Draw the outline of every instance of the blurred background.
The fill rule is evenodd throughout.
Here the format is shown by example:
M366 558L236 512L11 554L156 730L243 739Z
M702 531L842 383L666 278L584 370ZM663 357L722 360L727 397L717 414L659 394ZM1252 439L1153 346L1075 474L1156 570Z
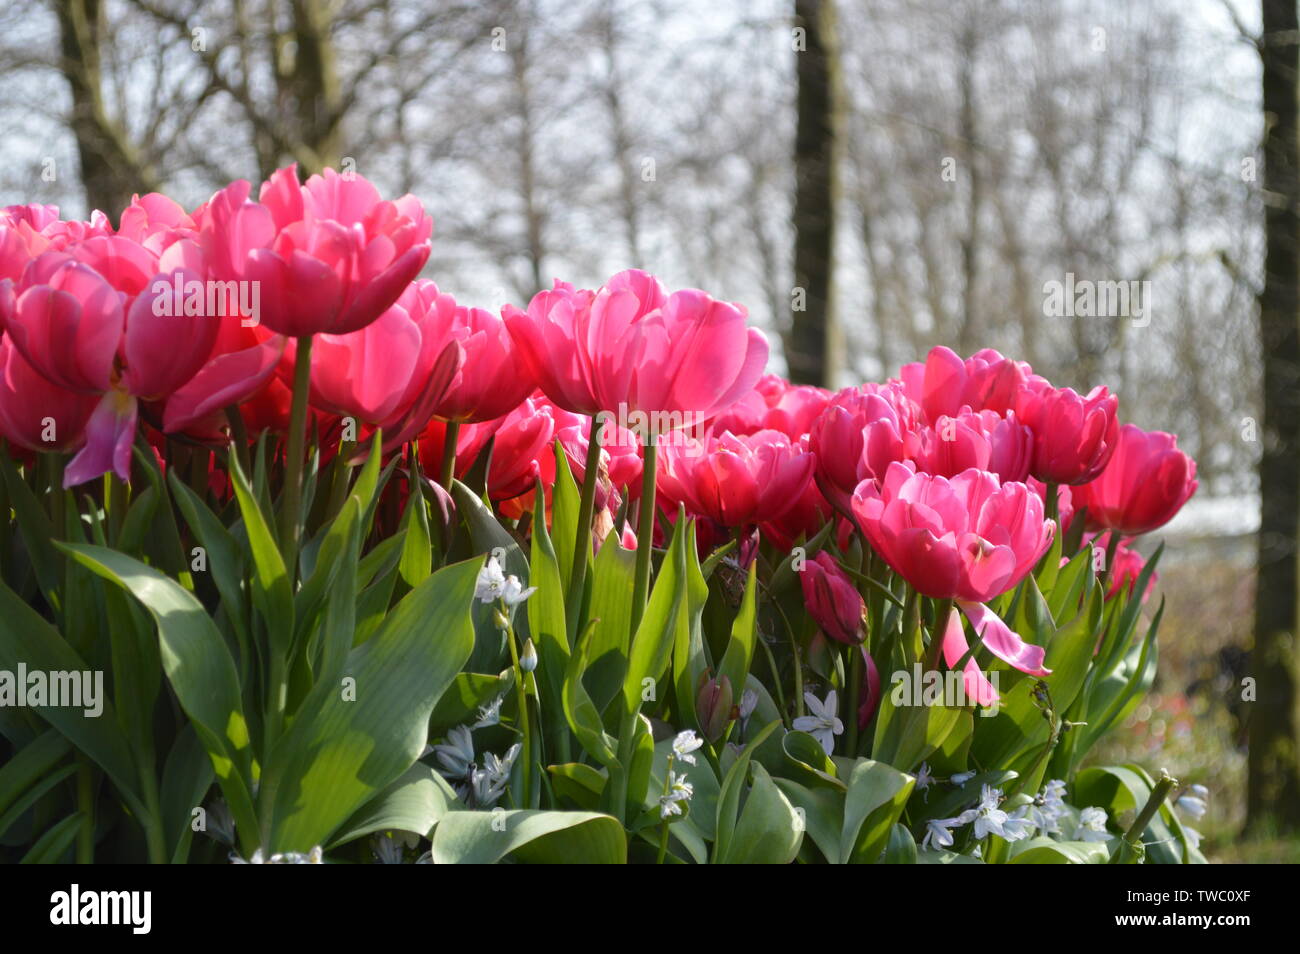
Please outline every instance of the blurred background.
M1283 837L1300 825L1296 684L1296 512L1300 500L1300 353L1297 338L1297 34L1295 0L536 0L465 2L408 0L7 0L0 18L0 203L53 202L70 218L101 208L114 220L133 194L161 189L190 208L236 177L258 181L290 161L305 174L330 166L366 175L387 195L415 192L435 219L434 253L425 273L462 302L492 308L525 301L556 277L593 288L622 267L646 267L671 287L696 286L744 304L774 342L774 365L795 379L834 387L887 376L941 342L964 354L989 346L1026 361L1056 384L1118 391L1122 419L1173 433L1198 462L1201 491L1169 528L1160 589L1168 598L1158 688L1102 758L1133 758L1211 788L1210 810L1199 826L1216 860L1300 860L1300 847ZM1056 290L1095 286L1101 305L1062 315Z

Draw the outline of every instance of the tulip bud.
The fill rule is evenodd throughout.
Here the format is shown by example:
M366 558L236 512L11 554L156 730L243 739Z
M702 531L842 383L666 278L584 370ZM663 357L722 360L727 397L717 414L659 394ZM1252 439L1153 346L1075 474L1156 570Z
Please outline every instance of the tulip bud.
M859 728L863 729L869 724L879 705L882 697L880 673L870 654L863 649L864 664L863 681L861 693L861 701L858 714Z
M538 656L533 642L530 637L526 642L523 648L520 658L520 667L523 672L530 673L536 669L538 664Z
M700 725L702 734L711 742L720 739L737 714L733 705L733 691L729 678L723 675L720 681L706 674L702 674L696 702L696 712Z
M854 645L862 641L865 603L852 582L830 554L824 551L806 564L800 575L806 609L822 630L830 637L842 643Z

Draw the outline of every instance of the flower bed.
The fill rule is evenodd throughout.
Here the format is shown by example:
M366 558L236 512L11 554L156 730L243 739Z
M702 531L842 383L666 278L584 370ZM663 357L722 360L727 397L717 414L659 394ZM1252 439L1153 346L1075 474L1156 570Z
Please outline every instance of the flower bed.
M115 230L103 216L71 223L42 205L0 211L0 424L5 512L0 591L0 854L29 861L905 863L1201 862L1196 833L1178 815L1205 810L1203 794L1135 766L1088 766L1088 752L1137 707L1154 680L1160 616L1155 567L1132 543L1168 522L1196 489L1195 466L1170 436L1119 423L1117 398L1101 386L1082 396L989 349L965 359L940 346L893 378L832 393L765 374L769 345L740 306L626 270L592 291L561 282L501 316L462 305L424 278L432 224L412 196L386 202L365 178L328 172L301 185L292 167L270 178L255 201L239 181L190 213L159 194L135 199Z

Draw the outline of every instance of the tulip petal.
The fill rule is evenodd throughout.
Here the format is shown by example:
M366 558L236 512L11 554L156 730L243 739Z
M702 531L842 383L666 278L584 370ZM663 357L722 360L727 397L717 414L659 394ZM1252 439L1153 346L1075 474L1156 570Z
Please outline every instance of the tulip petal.
M124 482L130 480L131 449L135 433L138 403L134 396L115 389L104 394L86 424L86 444L72 459L65 470L63 486L69 488L93 480L112 470Z
M996 656L1021 672L1039 677L1050 675L1052 671L1043 667L1045 648L1027 643L994 613L981 603L958 601L957 605L970 621L986 647Z
M173 433L184 430L213 412L228 406L242 403L260 389L273 375L285 347L285 338L274 336L252 347L219 355L211 360L190 380L167 399L163 424L165 433Z
M972 655L963 666L962 678L966 696L983 706L994 706L1000 701L1000 695L987 678ZM958 612L954 609L950 613L942 639L942 650L945 661L949 667L954 667L967 653L969 649Z

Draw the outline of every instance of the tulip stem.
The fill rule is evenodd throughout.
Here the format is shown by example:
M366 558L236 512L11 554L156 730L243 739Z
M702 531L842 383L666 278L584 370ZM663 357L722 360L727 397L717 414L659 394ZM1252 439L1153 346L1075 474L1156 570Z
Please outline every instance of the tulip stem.
M1052 482L1045 483L1046 511L1045 517L1059 523L1059 484ZM1059 525L1056 532L1060 533Z
M114 546L118 546L118 539L124 520L128 504L128 485L110 472L104 475L108 485L108 513L109 537Z
M847 736L848 756L855 759L858 755L859 735L859 723L858 714L861 701L861 686L863 679L863 649L861 645L849 646L850 660L848 679L849 683L849 708L847 714Z
M900 636L904 659L905 663L909 666L915 661L914 656L915 642L914 635L917 631L919 623L920 595L908 584L905 593L905 605Z
M237 405L226 406L225 414L230 427L231 438L237 458L245 474L251 476L251 464L249 458L249 439L243 418Z
M284 491L284 506L281 512L280 541L291 580L296 578L306 420L310 381L312 338L309 334L296 338L295 370L286 462L286 473Z
M1120 540L1120 536L1118 531L1110 530L1108 537L1105 555L1105 563L1103 567L1100 582L1104 593L1110 578L1112 566L1115 558Z
M938 672L942 651L943 635L953 607L953 600L948 599L934 601L935 618L931 631L931 642L927 659L928 663L927 668Z
M604 429L598 415L591 418L587 452L584 471L568 592L566 602L566 621L571 640L576 636L579 630L579 619L586 580L588 552L591 546L595 493L599 475L601 444Z
M533 754L528 707L527 675L522 668L513 625L507 623L507 638L518 696L519 714L519 726L522 738L521 755L521 784L523 791L523 807L537 807L532 804L531 779ZM502 605L498 611L504 613L508 610Z
M440 485L449 492L456 468L457 445L462 422L456 420L446 421L442 454L440 476Z
M642 481L631 623L631 632L635 634L643 615L648 597L655 510L657 435L652 432L647 435L644 449Z
M670 793L672 773L674 762L674 752L670 748L665 769L665 777L660 799L661 823L661 829L656 864L663 864L666 857L670 836L669 829L670 824L667 816L663 814L664 801Z

